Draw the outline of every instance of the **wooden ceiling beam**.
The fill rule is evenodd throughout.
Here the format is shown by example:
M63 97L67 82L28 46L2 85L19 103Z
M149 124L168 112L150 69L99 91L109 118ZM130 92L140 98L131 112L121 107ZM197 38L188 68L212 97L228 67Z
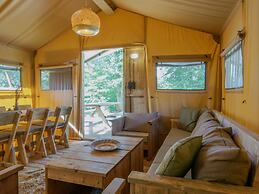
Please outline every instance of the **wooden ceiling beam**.
M116 6L113 4L111 0L92 0L103 12L109 15L114 14L114 10L116 9Z

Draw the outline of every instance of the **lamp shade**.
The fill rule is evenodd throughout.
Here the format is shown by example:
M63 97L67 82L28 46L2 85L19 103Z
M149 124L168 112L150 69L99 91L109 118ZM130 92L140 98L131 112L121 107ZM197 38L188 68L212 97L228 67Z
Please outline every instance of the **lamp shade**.
M77 11L72 15L71 20L72 26L72 30L79 35L84 36L94 36L98 34L100 29L100 20L98 15L90 9L86 8L84 8Z

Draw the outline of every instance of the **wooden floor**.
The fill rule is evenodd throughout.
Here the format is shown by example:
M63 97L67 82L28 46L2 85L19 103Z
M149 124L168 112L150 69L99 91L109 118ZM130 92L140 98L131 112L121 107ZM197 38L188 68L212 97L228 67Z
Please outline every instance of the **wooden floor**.
M37 156L30 158L30 162L29 163L23 170L19 172L19 194L44 194L45 192L45 164L49 161L51 161L55 159L61 158L62 150L64 149L59 149L58 153L54 155L49 155L49 156L45 158L41 158ZM152 162L144 160L144 171L148 171L147 170ZM71 141L69 146L73 146L73 142L77 143L75 141Z

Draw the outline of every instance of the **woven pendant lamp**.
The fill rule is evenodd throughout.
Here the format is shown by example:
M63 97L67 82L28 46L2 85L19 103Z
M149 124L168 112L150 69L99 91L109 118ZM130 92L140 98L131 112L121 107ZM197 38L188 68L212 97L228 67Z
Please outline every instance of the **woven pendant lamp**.
M94 36L98 34L100 29L100 19L98 15L90 9L86 8L82 8L74 13L71 18L72 28L73 31L79 35L84 36Z

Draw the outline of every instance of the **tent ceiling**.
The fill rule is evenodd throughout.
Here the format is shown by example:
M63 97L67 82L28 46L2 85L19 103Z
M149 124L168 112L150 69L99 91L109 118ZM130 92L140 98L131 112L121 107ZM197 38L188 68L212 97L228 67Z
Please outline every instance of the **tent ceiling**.
M0 0L0 42L4 44L8 44L13 45L24 48L30 50L34 50L42 46L60 34L64 30L69 28L70 24L70 19L73 12L83 7L85 3L85 0ZM99 10L95 4L89 1L89 5L95 11Z
M70 27L70 19L73 12L83 7L86 1L84 0L0 0L0 43L13 45L30 50L35 50L47 43L57 36L63 31ZM114 3L117 7L155 18L172 23L184 26L202 30L213 33L219 34L225 22L238 1L238 0L163 0L105 0L108 2ZM88 0L88 6L92 8L95 12L101 10L90 0Z
M239 0L112 0L114 4L118 7L144 15L165 21L179 25L201 30L219 35L228 17Z

